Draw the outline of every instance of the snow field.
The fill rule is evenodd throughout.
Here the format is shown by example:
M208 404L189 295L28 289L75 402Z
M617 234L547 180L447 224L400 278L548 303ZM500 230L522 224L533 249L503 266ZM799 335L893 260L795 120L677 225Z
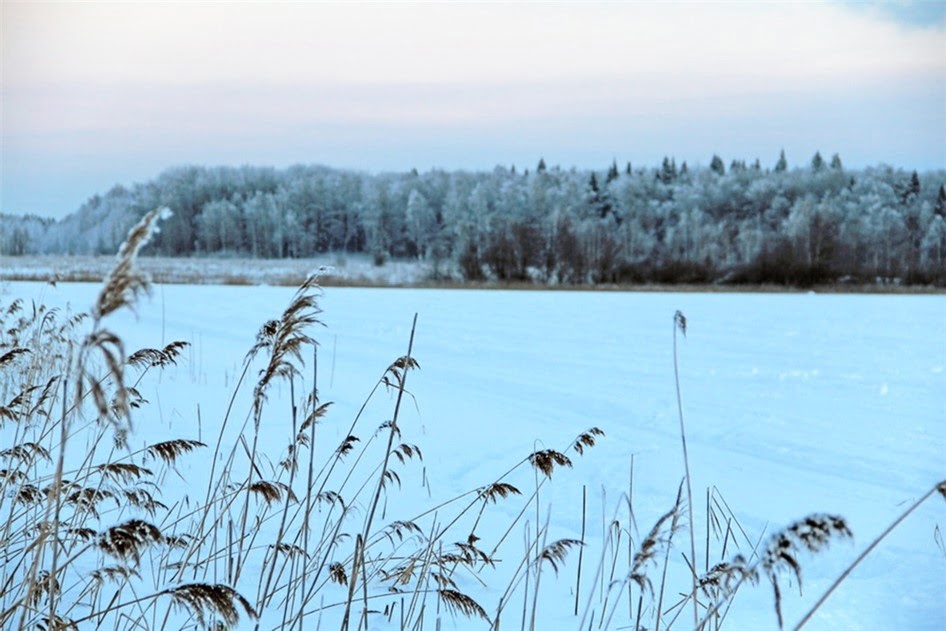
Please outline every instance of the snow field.
M914 500L946 476L946 296L904 296L461 291L327 288L320 302L326 327L312 331L318 340L318 386L322 401L334 401L321 431L340 440L371 387L389 364L406 351L413 313L419 314L413 353L422 369L408 374L409 399L401 414L402 439L423 449L425 459L402 470L402 490L388 495L386 519L413 515L443 500L484 485L536 449L564 449L578 433L596 425L608 434L582 457L570 452L575 469L558 471L540 493L550 508L550 539L580 536L582 486L588 490L588 539L583 572L588 581L600 559L604 525L614 515L627 527L627 511L619 496L628 489L632 455L634 465L633 508L640 539L671 505L683 473L673 373L673 313L679 308L688 318L687 338L678 338L680 376L693 480L698 556L702 565L706 488L715 486L753 542L813 511L844 515L855 535L854 542L835 541L822 555L802 557L804 592L782 586L786 625L795 623L855 556ZM137 414L133 445L180 437L211 441L259 325L280 314L293 295L292 288L156 285L134 314L115 314L107 325L122 335L128 352L181 339L192 343L180 365L166 370L141 394L152 403ZM946 504L935 496L910 517L854 572L808 625L813 629L946 628L946 556L933 537L946 521ZM545 571L539 603L541 628L576 628L579 620L572 618L577 552L572 552L559 576ZM99 286L88 284L7 283L2 289L4 303L15 297L88 309ZM765 584L739 592L723 628L776 628L770 588ZM264 450L275 462L286 445L288 387L276 387L264 417ZM487 544L514 518L521 501L494 506L494 517L477 532ZM492 615L510 569L501 563L495 579L472 594ZM394 394L384 394L367 409L362 437L390 416ZM199 456L181 460L185 479L206 479L208 463ZM517 562L525 534L520 524L499 557ZM673 576L686 572L679 554L690 547L684 529L675 538ZM506 627L517 625L522 596L516 595ZM670 604L687 584L678 582L667 591ZM528 494L532 476L520 476L514 483ZM248 393L236 402L240 420L248 408ZM457 618L456 628L482 628L472 621Z

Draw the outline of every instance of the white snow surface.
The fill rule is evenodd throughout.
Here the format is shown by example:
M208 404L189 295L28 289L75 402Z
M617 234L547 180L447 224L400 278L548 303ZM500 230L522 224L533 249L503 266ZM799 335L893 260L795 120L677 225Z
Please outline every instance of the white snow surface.
M574 469L557 472L541 494L551 505L550 539L580 536L582 486L588 490L588 542L583 572L590 577L598 563L604 520L628 518L620 496L628 490L631 457L634 463L633 504L640 539L672 505L683 471L673 367L673 314L678 309L687 317L687 336L678 338L679 369L695 500L698 555L702 567L706 488L716 486L753 541L815 511L844 516L854 533L853 541L835 540L826 552L801 557L804 585L783 588L784 623L791 628L853 559L914 501L946 476L946 295L867 295L509 291L327 288L320 299L325 327L312 331L319 342L318 383L321 400L335 402L322 426L340 440L365 397L387 366L406 351L414 313L418 314L413 354L422 369L409 373L407 388L413 396L400 421L404 440L422 447L425 461L402 472L403 487L388 498L388 519L402 511L407 517L464 491L483 486L537 448L564 449L577 434L595 425L607 434L583 456L573 455ZM124 338L128 352L184 339L192 344L180 365L168 369L142 394L151 404L136 413L133 445L175 438L213 439L242 361L263 321L280 316L295 290L281 287L156 285L133 313L111 315L107 324ZM933 537L946 526L946 501L935 495L898 527L839 588L806 627L812 629L946 629L946 554ZM572 616L577 555L573 550L560 574L544 572L539 611L541 629L578 628L580 620ZM98 284L10 282L0 286L4 304L16 297L85 310L93 304ZM776 629L771 588L764 584L740 590L723 628ZM275 461L291 434L279 397L288 398L288 387L274 393L262 423ZM471 594L492 614L504 586L502 566L494 583ZM390 417L394 395L386 394L369 411L371 429ZM206 479L207 462L192 456L180 465L187 479ZM518 527L501 557L518 560L523 544L523 527ZM678 570L690 546L684 529L675 541L674 560ZM502 531L522 502L496 506L508 516L484 527ZM522 597L515 597L505 628L518 628ZM485 629L483 622L445 619L446 627ZM526 490L532 482L529 475L517 481ZM672 601L683 587L670 587Z

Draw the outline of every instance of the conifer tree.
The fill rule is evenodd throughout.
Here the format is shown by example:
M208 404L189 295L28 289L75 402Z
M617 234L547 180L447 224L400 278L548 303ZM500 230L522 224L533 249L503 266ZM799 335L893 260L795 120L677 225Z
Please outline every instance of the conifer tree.
M821 157L820 151L816 151L811 161L811 168L813 172L819 172L825 169L825 163L822 156Z
M921 185L919 179L918 174L915 169L912 173L910 183L907 194L915 198L920 195L921 189Z
M616 160L611 163L612 164L607 173L606 179L606 183L609 183L619 178L619 173L617 165Z
M773 170L778 173L786 171L788 167L784 149L782 149L778 160Z
M718 155L714 154L710 164L710 169L714 172L721 176L725 174L725 166L723 161Z
M675 161L667 157L664 157L660 173L658 177L665 184L670 184L677 179L677 170Z

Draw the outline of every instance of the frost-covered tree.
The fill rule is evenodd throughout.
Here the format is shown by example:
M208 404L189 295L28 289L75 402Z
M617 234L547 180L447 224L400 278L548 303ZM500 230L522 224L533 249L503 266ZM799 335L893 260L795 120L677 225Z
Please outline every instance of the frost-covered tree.
M829 167L814 158L812 168L789 169L782 150L772 173L736 157L727 171L718 155L708 167L679 167L669 155L660 165L617 173L616 159L599 172L540 163L535 172L519 174L506 166L480 172L439 170L373 174L303 164L281 170L253 167L183 167L168 170L153 180L93 196L73 214L60 221L0 220L0 246L2 253L112 253L131 225L156 206L168 205L175 213L149 246L149 251L167 255L232 253L260 257L310 257L339 251L372 254L381 262L389 257L419 257L457 269L466 278L534 279L560 283L719 280L734 282L811 282L816 271L829 280L847 275L864 281L877 277L946 284L941 268L941 223L946 220L946 172L913 173L886 166L855 170L844 169L835 153Z
M46 233L53 222L49 219L40 218L34 215L16 216L0 214L0 255L9 256L19 256L42 253L43 241Z
M935 214L946 219L946 185L940 185L937 196L936 203L934 209Z
M424 195L416 189L412 189L408 197L406 212L407 235L409 243L408 248L414 255L423 258L428 258L432 253L435 245L439 238L439 225L435 214Z
M946 275L946 220L940 215L935 215L929 225L921 243L921 262L928 271L936 275L941 279Z
M230 253L245 252L241 210L232 201L224 199L211 201L204 205L197 219L197 236L201 251L209 253L225 252Z

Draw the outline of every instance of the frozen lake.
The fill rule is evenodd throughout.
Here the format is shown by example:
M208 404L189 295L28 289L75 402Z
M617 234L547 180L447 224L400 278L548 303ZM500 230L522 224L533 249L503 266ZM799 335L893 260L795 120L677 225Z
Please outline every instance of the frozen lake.
M413 314L419 314L413 353L422 369L409 374L407 388L414 397L400 424L406 440L423 448L426 483L406 475L400 495L405 511L484 485L537 448L564 448L579 432L596 425L607 435L543 492L551 502L554 537L579 536L582 487L588 488L591 537L601 538L603 513L609 520L628 484L630 461L634 458L634 511L642 534L670 507L683 473L673 369L673 314L680 309L688 320L687 338L678 338L680 376L696 504L715 486L753 540L815 511L844 515L855 535L854 543L839 541L819 556L803 558L804 590L786 589L783 599L786 625L792 626L847 564L913 501L946 477L946 295L869 295L495 291L328 288L320 301L326 326L313 331L319 342L318 383L321 399L335 402L326 421L341 437L366 396L389 363L406 352ZM128 352L184 339L192 344L180 366L169 370L143 396L152 403L140 413L134 442L180 436L209 438L260 324L279 315L294 293L289 288L159 285L133 314L116 314L108 325L125 339ZM946 525L946 502L935 496L901 525L837 591L807 628L823 629L946 629L946 553L934 538ZM99 286L82 284L6 283L0 289L3 305L16 297L89 309ZM770 588L764 585L739 593L723 628L776 628ZM570 617L575 559L570 557L560 581L544 576L543 619L574 628L579 622ZM390 404L369 409L374 426L390 416ZM272 411L263 421L275 430L286 418ZM480 602L492 614L497 594L487 591Z

